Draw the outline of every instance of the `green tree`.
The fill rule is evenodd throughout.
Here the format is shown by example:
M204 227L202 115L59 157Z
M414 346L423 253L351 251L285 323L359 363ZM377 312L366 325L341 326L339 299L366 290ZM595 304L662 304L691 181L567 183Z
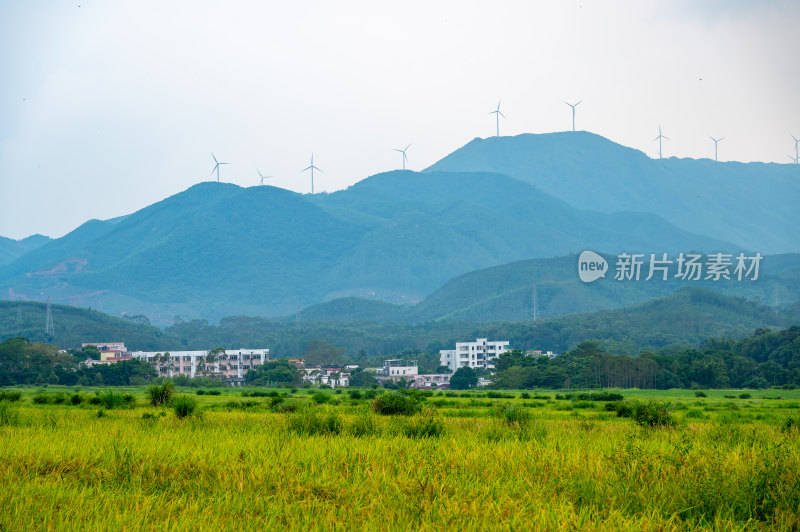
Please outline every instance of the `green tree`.
M476 387L478 382L478 377L473 369L467 366L456 369L450 379L450 388L456 390L463 390Z

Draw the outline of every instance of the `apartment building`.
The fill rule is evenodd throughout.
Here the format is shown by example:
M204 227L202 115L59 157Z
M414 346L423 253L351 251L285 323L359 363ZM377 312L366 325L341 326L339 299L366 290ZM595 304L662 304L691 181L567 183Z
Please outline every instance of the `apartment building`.
M485 338L478 338L473 342L457 342L454 350L440 350L440 365L448 367L453 372L462 367L481 368L490 370L494 369L494 360L501 354L510 350L509 345L509 341L490 341Z

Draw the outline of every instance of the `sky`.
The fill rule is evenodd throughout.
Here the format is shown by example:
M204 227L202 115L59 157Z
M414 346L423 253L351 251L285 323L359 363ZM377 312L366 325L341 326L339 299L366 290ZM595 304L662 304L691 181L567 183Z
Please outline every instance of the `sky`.
M408 146L408 168L420 171L475 138L495 135L494 109L500 101L500 135L571 130L571 110L563 101L578 102L575 126L658 157L658 125L670 140L663 143L664 157L714 157L712 137L726 137L719 145L719 160L789 163L800 131L800 61L800 1L742 0L413 1L264 2L35 0L0 4L0 235L17 239L38 233L58 238L90 219L107 219L127 214L214 177L212 153L222 162L221 180L243 186L258 186L260 169L270 185L308 194L311 176L301 171L314 153L316 191L338 191L371 175L401 167L401 154L393 150Z

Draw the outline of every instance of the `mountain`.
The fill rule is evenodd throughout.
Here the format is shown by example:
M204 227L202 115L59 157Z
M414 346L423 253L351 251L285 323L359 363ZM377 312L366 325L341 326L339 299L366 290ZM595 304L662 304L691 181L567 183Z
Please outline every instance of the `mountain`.
M162 331L149 325L112 317L95 311L53 304L55 335L52 339L44 336L45 304L0 301L0 340L16 336L24 336L34 341L51 341L63 348L78 347L82 341L124 341L130 349L161 350L256 347L269 347L273 356L290 358L302 355L308 343L321 340L345 349L351 357L363 350L370 357L395 356L403 352L411 358L423 352L436 354L439 349L450 348L456 342L482 337L509 340L514 348L565 351L586 340L598 340L606 352L618 354L638 354L647 349L671 349L681 346L698 346L709 338L738 338L764 327L781 328L800 323L800 304L778 310L739 298L725 296L700 287L684 287L673 294L618 309L579 313L536 321L512 322L436 321L403 323L370 319L364 320L315 322L235 316L222 319L218 325L210 325L204 320L180 321Z
M16 240L0 236L0 266L10 263L29 252L36 249L52 240L44 235L33 235L21 240Z
M766 256L762 261L758 280L682 280L671 277L667 282L657 278L647 281L617 281L612 274L591 284L581 282L577 275L578 255L520 261L470 272L453 278L415 305L391 305L361 298L347 298L335 299L303 310L300 314L303 320L334 322L365 320L407 322L412 323L433 320L482 322L507 321L529 321L532 316L534 283L540 319L580 312L624 307L657 297L666 296L686 287L699 287L734 297L773 304L776 298L781 305L790 305L800 301L800 254ZM607 262L612 265L617 257L606 255Z
M114 314L146 314L155 324L173 323L175 315L216 320L226 315L286 315L300 307L343 296L364 295L380 299L408 302L419 300L454 276L485 267L533 257L561 255L587 248L609 251L656 248L661 251L736 249L731 243L682 231L655 215L631 212L607 214L576 209L524 182L497 173L420 173L400 171L375 175L341 192L309 196L267 186L244 188L229 184L203 183L125 217L107 221L94 220L0 268L0 289L14 299L38 300L44 293L55 301L101 309Z
M0 341L13 337L24 337L30 340L52 343L63 348L78 348L84 342L124 342L129 349L140 350L166 350L179 348L179 342L161 330L148 324L110 316L97 311L57 304L52 305L55 336L44 335L44 326L46 318L46 304L34 302L8 301L0 301Z
M717 162L707 159L651 159L640 151L622 146L600 136L586 132L564 132L545 134L524 134L512 137L477 138L428 168L425 172L497 172L525 181L577 208L608 213L627 211L652 212L685 230L732 242L746 249L770 254L800 251L796 229L800 224L800 172L795 164Z

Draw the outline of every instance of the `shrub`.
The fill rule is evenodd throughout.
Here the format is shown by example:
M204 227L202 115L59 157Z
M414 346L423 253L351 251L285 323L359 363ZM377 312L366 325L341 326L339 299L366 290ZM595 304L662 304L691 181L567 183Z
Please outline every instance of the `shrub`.
M75 406L82 404L84 401L84 397L79 393L74 393L70 398L70 403Z
M522 426L527 424L531 420L531 415L529 411L524 409L522 405L518 403L509 403L495 409L495 415L503 420L507 424L515 426Z
M355 417L349 431L354 437L364 437L380 435L381 429L374 415L368 410Z
M120 408L126 405L126 399L120 394L112 390L107 390L98 394L98 398L101 405L108 409Z
M53 404L63 404L67 401L67 397L66 394L60 392L50 397L50 402Z
M633 418L639 425L649 427L665 427L674 425L675 422L670 413L670 402L650 401L646 403L635 402L633 406Z
M206 391L202 389L198 389L196 392L196 395L201 396L206 394Z
M47 395L43 394L36 394L32 399L33 403L41 405L42 404L47 404L49 403L49 399Z
M428 406L420 415L413 417L402 426L402 433L406 436L412 438L436 438L440 436L444 433L444 424L439 418L435 409Z
M531 397L531 395L527 392L523 392L520 394L520 398L523 399L530 399Z
M622 401L618 401L614 402L606 403L605 408L606 411L611 411L615 412L617 417L632 417L633 413L633 408L629 403Z
M179 395L172 402L173 409L177 417L181 419L191 416L195 411L197 407L197 401L194 397L187 395Z
M21 400L21 392L17 391L0 391L0 401L11 402L15 402Z
M219 390L208 390L206 393L206 395L217 396L221 395L221 391Z
M330 411L323 415L317 409L306 407L290 415L288 419L288 426L290 430L300 435L308 436L315 435L337 435L341 433L342 429L342 421L336 412Z
M158 406L166 404L171 400L174 390L174 383L170 380L166 380L160 385L156 384L152 385L147 388L150 404L153 406ZM202 390L198 390L198 395L200 395Z
M282 403L284 402L285 398L281 395L277 395L273 397L272 397L269 402L271 408L275 409L277 407Z
M746 393L742 393L737 396L741 399L750 399L752 394L744 392Z
M704 398L708 396L707 395L705 392L698 390L699 391L695 391L695 396L700 398Z
M685 413L685 417L688 418L702 419L708 417L700 410L694 409L690 409Z
M312 401L317 404L321 404L329 402L331 399L330 395L323 392L314 392L311 397Z
M396 392L385 393L375 398L371 406L373 412L383 415L412 415L419 409L419 403L416 397Z
M358 400L362 398L362 393L358 390L349 390L348 393L350 399L354 400Z
M796 417L789 416L783 423L781 429L783 432L788 433L796 432L800 431L800 416Z

